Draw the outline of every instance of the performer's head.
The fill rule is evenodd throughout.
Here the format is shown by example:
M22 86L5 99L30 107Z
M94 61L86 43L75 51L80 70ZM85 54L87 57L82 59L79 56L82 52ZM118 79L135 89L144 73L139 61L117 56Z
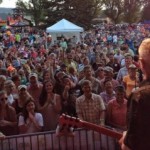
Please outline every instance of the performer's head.
M150 38L146 38L148 39L143 40L139 48L139 54L140 66L142 71L144 75L145 80L146 79L150 78Z

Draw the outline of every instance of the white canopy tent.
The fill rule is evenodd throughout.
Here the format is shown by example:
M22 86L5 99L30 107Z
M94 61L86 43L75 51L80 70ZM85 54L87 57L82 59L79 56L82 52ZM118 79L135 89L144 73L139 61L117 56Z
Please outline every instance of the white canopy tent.
M57 38L62 36L62 35L67 38L72 38L70 37L76 36L77 42L80 42L80 32L83 32L84 31L82 27L80 27L65 19L63 19L61 20L55 24L47 28L46 27L46 32L51 34L52 38L52 43L53 45L54 41L57 41Z

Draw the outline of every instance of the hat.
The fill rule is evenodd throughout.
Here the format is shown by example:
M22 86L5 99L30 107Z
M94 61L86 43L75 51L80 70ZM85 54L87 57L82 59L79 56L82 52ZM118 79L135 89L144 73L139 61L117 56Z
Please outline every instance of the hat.
M9 72L13 72L15 69L11 64L7 69Z
M37 78L39 76L35 73L30 73L29 76L29 78L33 77Z
M132 63L129 67L129 69L137 69L137 67L133 64Z
M19 92L21 89L27 89L27 86L25 85L22 85L18 86L18 88Z
M104 71L113 73L113 68L112 68L108 66L107 65L104 69Z
M125 58L130 57L131 57L133 56L129 53L125 53L124 56Z

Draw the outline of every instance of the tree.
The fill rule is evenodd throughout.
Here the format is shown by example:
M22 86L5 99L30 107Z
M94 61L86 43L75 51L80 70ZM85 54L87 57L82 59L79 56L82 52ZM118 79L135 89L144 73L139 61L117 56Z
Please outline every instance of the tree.
M150 20L150 14L149 16L150 12L150 2L146 5L145 6L143 9L142 15L142 19L143 21L146 20Z
M18 3L17 1L16 6L23 9L25 13L30 15L33 19L35 23L35 25L39 25L40 22L43 18L45 14L45 10L42 8L44 8L43 5L46 0L29 0L29 2L23 2L22 0L18 0Z
M25 11L26 12L32 16L34 20L36 25L38 25L41 21L45 23L45 25L50 25L54 23L63 18L65 18L71 21L87 28L89 28L91 24L93 18L97 17L101 8L103 0L81 0L83 1L77 0L29 0L28 4L26 1L26 3L21 0L20 0L17 2L17 6L23 8Z
M123 9L124 15L124 21L129 23L133 23L139 21L141 16L140 17L141 11L141 7L143 3L143 0L125 0L124 5L124 11Z
M89 28L91 24L93 18L97 16L99 13L100 8L101 10L101 1L103 0L81 0L83 1L77 0L54 0L52 1L47 1L45 4L47 8L48 11L47 16L48 16L47 20L47 24L52 24L59 20L63 18L67 19L77 24L86 28Z
M124 0L103 0L104 7L105 9L104 10L104 14L110 18L114 23L117 23L119 21L119 17L120 17L123 11L124 4Z
M4 0L0 0L0 5L3 1Z

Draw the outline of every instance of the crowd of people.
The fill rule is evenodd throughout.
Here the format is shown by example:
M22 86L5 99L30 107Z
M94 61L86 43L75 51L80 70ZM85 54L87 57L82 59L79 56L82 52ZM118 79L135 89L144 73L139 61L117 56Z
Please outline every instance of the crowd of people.
M143 74L139 66L139 58L138 49L143 39L150 37L150 25L135 24L133 25L102 25L92 30L81 33L81 41L77 43L75 40L75 36L69 38L64 35L62 35L60 40L52 43L52 37L43 31L28 27L26 28L14 28L7 30L1 30L0 37L0 130L5 136L9 135L47 131L55 130L57 128L59 116L63 113L73 116L78 117L83 120L99 125L105 126L106 125L123 131L127 129L127 121L126 117L127 113L127 103L130 96L139 86L139 84L143 79Z

